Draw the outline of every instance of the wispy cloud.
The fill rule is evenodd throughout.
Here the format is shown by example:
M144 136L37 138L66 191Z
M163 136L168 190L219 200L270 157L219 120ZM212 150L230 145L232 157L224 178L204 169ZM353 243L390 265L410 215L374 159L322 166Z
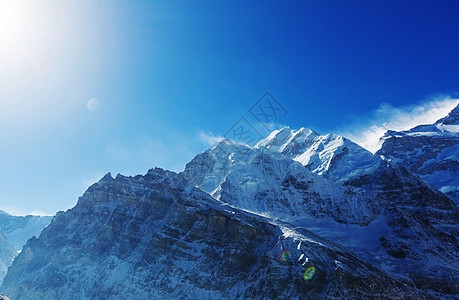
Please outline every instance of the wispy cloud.
M198 134L200 141L206 145L204 146L213 146L220 142L220 141L224 140L224 137L222 136L215 136L212 132L208 132L200 131Z
M6 205L8 206L2 205L2 207L0 209L7 213L11 215L18 216L34 215L41 216L52 216L55 214L51 214L47 212L41 211L35 211L27 210L17 206L13 205Z
M280 129L289 125L278 123L264 123L257 121L247 121L250 123L243 124L242 130L247 131L249 136L255 138L256 143L261 139L266 138L272 131ZM203 145L207 147L211 147L215 145L226 138L230 140L235 143L245 144L244 141L240 141L231 139L231 132L227 132L225 136L221 135L216 135L211 132L205 131L199 131L198 134L198 138Z
M425 124L430 124L445 116L459 103L459 99L454 99L448 96L442 96L410 106L396 107L386 103L381 104L377 109L364 116L355 116L350 123L335 130L338 133L352 140L373 153L380 148L379 139L387 130L394 130L398 131L410 129L418 125Z

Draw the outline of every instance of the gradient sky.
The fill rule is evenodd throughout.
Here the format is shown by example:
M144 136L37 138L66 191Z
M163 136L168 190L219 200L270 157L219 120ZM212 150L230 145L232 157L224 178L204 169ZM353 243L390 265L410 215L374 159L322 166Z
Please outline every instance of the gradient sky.
M50 214L72 207L87 187L108 172L132 175L145 172L155 166L181 172L185 163L209 146L205 137L222 135L242 116L248 117L247 110L265 91L270 91L288 111L288 115L278 122L295 127L308 127L323 133L331 131L356 134L373 121L394 111L403 112L406 119L426 106L433 109L433 119L454 105L444 98L458 98L459 84L459 3L455 1L128 1L0 1L0 208L15 214L38 212Z

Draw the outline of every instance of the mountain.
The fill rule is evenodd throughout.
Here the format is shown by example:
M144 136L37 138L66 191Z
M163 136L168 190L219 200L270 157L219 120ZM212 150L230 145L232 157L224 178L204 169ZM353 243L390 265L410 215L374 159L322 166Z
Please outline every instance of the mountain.
M38 236L43 229L47 226L53 217L51 216L40 216L34 215L18 216L14 216L0 210L0 229L8 240L14 247L16 251L20 251L27 241L27 240L33 236Z
M6 274L8 267L11 265L12 261L21 250L26 243L28 239L34 236L38 236L44 227L49 224L52 218L51 216L37 216L33 215L21 216L13 216L1 210L0 211L0 285Z
M14 299L108 299L197 298L201 299L220 298L246 298L250 299L269 298L314 299L323 297L349 299L364 298L424 298L419 291L384 274L345 249L304 229L241 211L214 199L185 180L180 175L160 169L153 169L143 176L127 177L119 175L114 178L109 174L88 189L73 208L65 212L59 212L38 238L30 239L9 270L1 288L1 292Z
M14 299L106 299L131 298L140 299L163 298L288 298L299 299L338 298L353 299L398 298L420 299L427 298L455 299L459 297L459 245L458 206L442 192L454 199L457 175L458 111L457 107L447 116L430 125L422 125L405 132L388 132L382 140L382 149L374 155L348 139L334 134L321 135L306 128L295 130L288 127L277 130L253 147L223 141L195 157L180 174L156 168L149 170L147 175L131 177L107 175L87 190L74 208L57 214L39 236L28 241L9 269L0 291Z
M380 158L375 156L370 152L350 140L335 134L320 135L312 130L305 128L294 130L289 127L285 127L281 129L273 131L268 137L257 144L255 148L264 148L281 153L294 160L299 162L313 172L319 175L324 175L332 179L344 182L353 177L357 177L370 174L377 169L383 164Z
M430 125L420 125L405 131L387 131L381 139L382 146L376 154L384 157L392 163L403 165L437 189L446 194L459 205L459 104L445 117Z
M7 272L8 268L11 264L13 260L17 253L14 248L8 241L1 231L0 232L0 285Z
M253 148L224 141L197 156L189 163L181 174L190 182L194 184L217 199L236 207L269 217L291 222L303 219L307 216L320 217L332 217L335 221L355 224L368 224L376 218L380 208L376 206L372 199L368 199L364 190L350 189L323 176L317 175L299 163L283 155L264 148Z
M278 139L285 130L274 132L269 139L269 143L259 144L253 148L224 141L196 156L186 167L182 176L220 201L242 209L274 219L285 220L308 229L322 236L337 242L387 273L414 283L417 287L437 293L451 294L458 290L459 275L458 258L459 249L457 241L459 212L457 206L448 198L428 185L422 180L405 168L393 167L355 144L337 136L325 143L318 142L325 147L317 147L317 134L308 148L305 137L314 134L309 131L298 140L300 146L295 146L294 141L299 132L288 129L287 134ZM359 172L345 175L341 168L348 169L353 160L351 152L366 157ZM287 156L298 157L305 153L322 163L303 165ZM329 156L313 153L312 149L324 154L329 149L334 149ZM327 167L321 172L310 166L322 166L326 162ZM328 147L332 142L337 147Z

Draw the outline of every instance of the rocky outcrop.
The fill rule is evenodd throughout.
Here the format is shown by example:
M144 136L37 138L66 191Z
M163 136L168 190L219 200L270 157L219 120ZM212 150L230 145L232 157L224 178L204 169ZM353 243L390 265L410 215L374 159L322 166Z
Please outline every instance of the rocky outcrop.
M212 198L207 194L189 184L180 175L154 168L144 176L126 177L119 175L114 179L108 174L99 182L90 187L71 210L58 213L49 226L43 230L39 238L30 239L11 267L2 285L2 292L14 299L109 299L130 298L135 299L172 298L278 298L313 299L326 297L347 299L384 298L424 298L416 289L390 278L344 249L306 230L239 211Z

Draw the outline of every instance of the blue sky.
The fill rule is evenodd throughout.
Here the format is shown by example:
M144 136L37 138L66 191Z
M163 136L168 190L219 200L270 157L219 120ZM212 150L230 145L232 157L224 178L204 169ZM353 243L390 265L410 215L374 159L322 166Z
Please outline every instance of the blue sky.
M39 3L1 2L0 27L0 208L13 213L41 212L50 214L72 207L87 187L108 172L131 175L145 172L155 165L180 172L186 162L209 146L205 136L221 136L242 116L250 117L246 111L264 92L269 91L288 109L288 115L278 122L295 127L309 127L322 133L335 132L346 134L362 142L362 132L374 125L381 130L393 125L397 128L435 119L452 107L459 91L459 18L458 1L300 1L44 1ZM98 105L88 107L88 101L96 97ZM426 114L422 119L410 116L422 113ZM385 126L383 118L393 118Z

